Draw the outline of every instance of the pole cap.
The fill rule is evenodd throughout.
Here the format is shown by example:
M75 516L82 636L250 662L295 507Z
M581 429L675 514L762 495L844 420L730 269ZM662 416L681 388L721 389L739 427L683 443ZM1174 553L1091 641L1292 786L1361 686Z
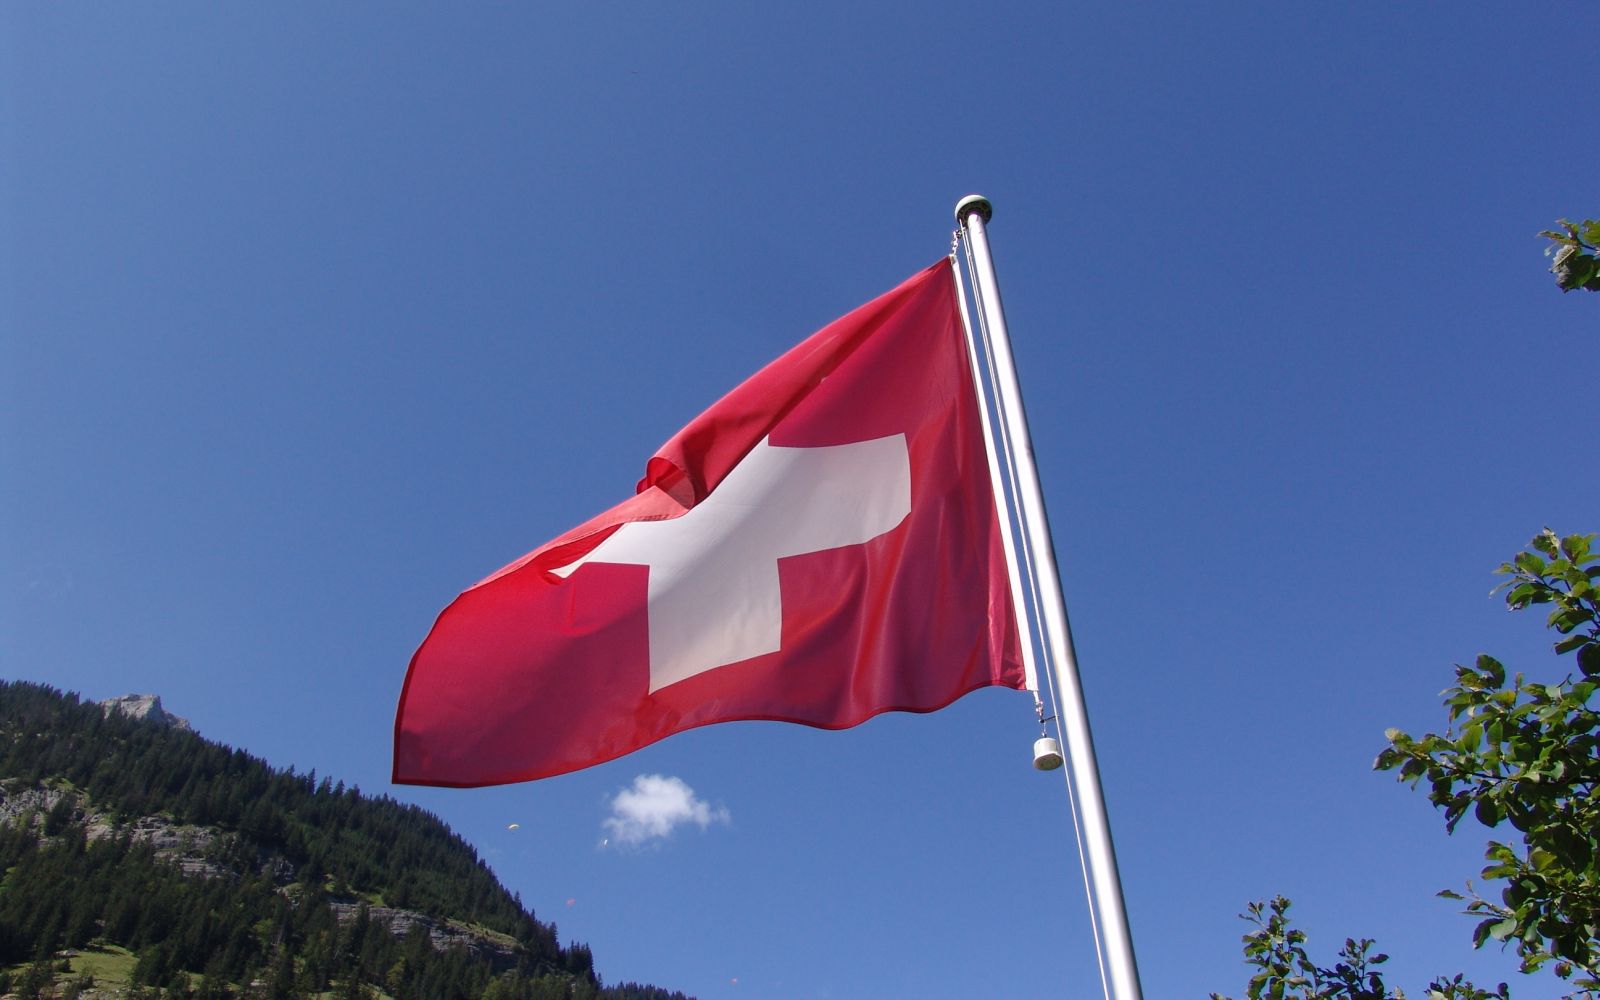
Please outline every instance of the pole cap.
M982 195L972 194L962 198L957 204L955 210L955 217L958 224L964 226L969 215L975 212L981 215L985 225L992 219L992 203Z

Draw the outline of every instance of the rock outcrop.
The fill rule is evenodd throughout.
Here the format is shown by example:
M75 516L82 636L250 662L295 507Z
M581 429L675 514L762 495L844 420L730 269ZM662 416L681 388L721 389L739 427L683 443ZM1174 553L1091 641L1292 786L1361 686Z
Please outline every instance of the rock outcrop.
M443 952L453 947L464 947L470 954L487 959L498 969L509 968L515 963L519 948L514 940L505 935L469 926L458 921L438 919L416 911L380 906L368 906L369 919L382 925L395 938L404 938L414 926L421 926L428 934L433 947ZM329 904L337 920L342 924L357 920L361 907L360 903L341 900Z
M129 694L104 700L99 703L106 713L117 711L130 718L192 732L191 724L185 719L172 714L164 710L159 696L151 694Z

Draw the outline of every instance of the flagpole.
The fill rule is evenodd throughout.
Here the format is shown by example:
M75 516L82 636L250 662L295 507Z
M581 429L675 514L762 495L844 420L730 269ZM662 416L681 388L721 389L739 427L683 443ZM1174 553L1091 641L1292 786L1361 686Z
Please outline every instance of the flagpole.
M1009 459L1016 474L1024 535L1032 557L1043 620L1041 627L1061 706L1061 725L1065 736L1093 886L1092 901L1104 939L1102 943L1114 1000L1143 1000L1118 870L1049 525L985 227L993 212L989 200L972 194L958 202L955 215L971 249L972 279L979 307L990 334L992 356L1000 377L995 390L1001 419L1009 430L1011 449Z
M1033 694L1036 706L1040 705L1040 688L1030 622L1027 611L1028 605L1021 575L1021 567L1011 529L1010 492L1007 488L996 445L997 436L991 424L987 402L986 380L982 369L975 331L969 319L965 293L961 285L958 265L952 248L950 262L952 278L955 285L973 385L984 441L986 458L1001 531L1002 549L1008 572L1008 580L1018 631L1026 685Z

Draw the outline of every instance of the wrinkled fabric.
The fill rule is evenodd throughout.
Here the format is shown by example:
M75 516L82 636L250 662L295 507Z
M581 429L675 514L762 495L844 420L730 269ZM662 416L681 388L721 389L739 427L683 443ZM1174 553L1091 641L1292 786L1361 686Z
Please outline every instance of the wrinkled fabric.
M943 260L815 333L740 385L667 441L648 462L635 496L533 551L461 594L440 616L411 661L396 715L393 779L398 783L475 787L563 774L619 757L686 729L732 720L777 720L842 730L885 711L934 712L980 686L1026 686L975 394L961 331L952 268ZM782 609L781 647L649 691L648 565L589 562L564 577L552 571L569 566L628 522L680 517L704 500L764 438L777 447L802 448L852 444L903 433L910 462L911 510L896 527L865 542L777 559Z

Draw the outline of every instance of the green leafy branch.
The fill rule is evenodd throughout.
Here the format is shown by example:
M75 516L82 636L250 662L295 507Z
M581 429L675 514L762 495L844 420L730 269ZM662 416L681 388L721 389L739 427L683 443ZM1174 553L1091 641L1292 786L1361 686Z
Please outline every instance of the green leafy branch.
M1259 970L1248 981L1247 1000L1405 1000L1404 992L1388 989L1378 968L1389 960L1386 954L1372 952L1376 942L1370 939L1347 939L1332 967L1319 967L1311 959L1305 946L1306 934L1289 924L1290 901L1280 895L1269 902L1251 902L1242 918L1257 928L1243 936L1245 961ZM1509 1000L1509 992L1504 982L1493 992L1482 990L1458 975L1450 979L1438 978L1427 987L1426 1000ZM1229 1000L1220 994L1211 993L1211 1000Z
M1498 587L1512 612L1548 604L1547 623L1561 638L1553 644L1557 655L1574 655L1578 672L1553 685L1529 681L1519 672L1507 683L1506 668L1492 656L1480 655L1472 667L1456 666L1456 686L1444 692L1451 722L1445 733L1414 737L1394 729L1387 734L1390 744L1374 762L1378 770L1399 770L1398 778L1414 785L1427 781L1430 801L1444 813L1447 831L1453 832L1466 814L1491 830L1507 822L1520 836L1520 843L1489 842L1482 878L1501 887L1498 901L1483 898L1468 885L1466 895L1447 890L1439 895L1467 902L1465 912L1480 919L1472 938L1477 948L1492 940L1515 944L1524 973L1552 964L1553 971L1588 996L1600 990L1600 737L1600 714L1593 705L1600 682L1600 554L1594 550L1594 534L1559 537L1547 529L1497 572L1509 578Z
M1564 292L1579 288L1600 292L1600 220L1583 220L1576 223L1563 219L1558 222L1561 230L1545 230L1539 234L1553 242L1546 249L1546 254L1553 257L1551 271L1556 275L1558 287Z

